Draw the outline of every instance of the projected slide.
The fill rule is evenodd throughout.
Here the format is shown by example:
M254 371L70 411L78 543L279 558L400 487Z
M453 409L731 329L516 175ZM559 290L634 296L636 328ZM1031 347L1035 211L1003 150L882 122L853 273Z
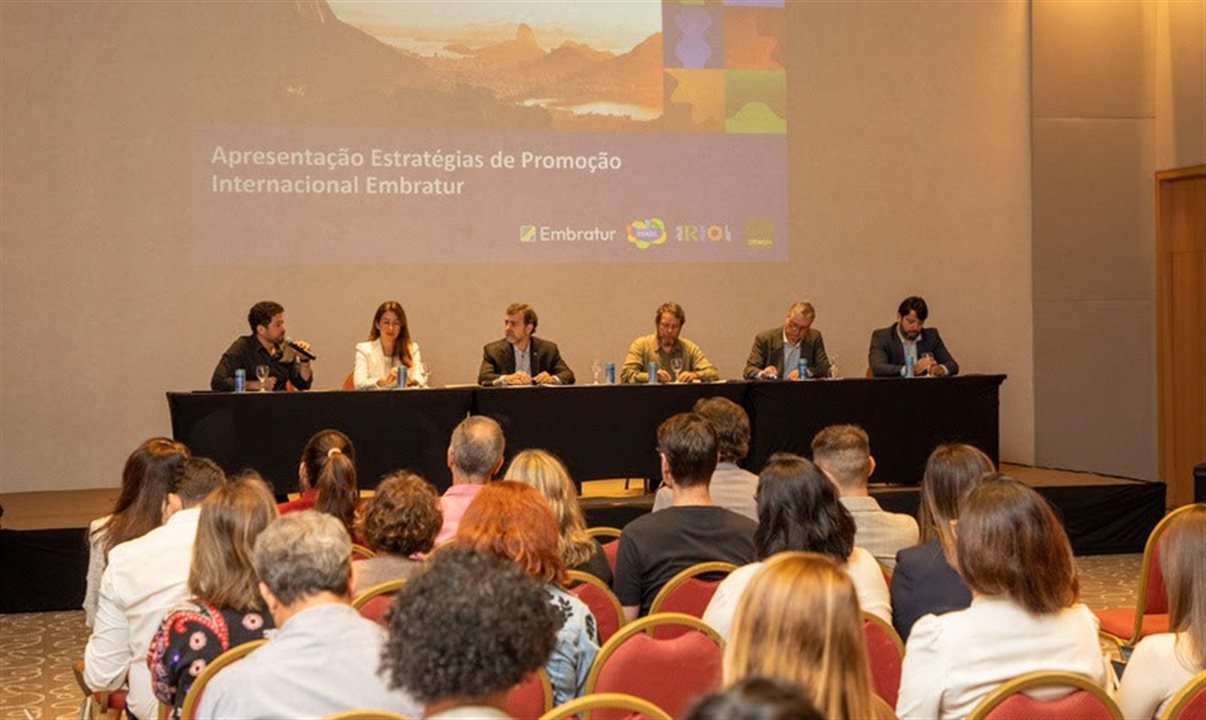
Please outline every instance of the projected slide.
M787 116L783 2L768 0L709 2L329 2L265 3L293 13L279 19L276 45L313 54L273 72L246 67L247 83L269 85L270 99L244 111L231 106L192 133L194 256L201 262L221 264L603 262L762 262L787 260Z

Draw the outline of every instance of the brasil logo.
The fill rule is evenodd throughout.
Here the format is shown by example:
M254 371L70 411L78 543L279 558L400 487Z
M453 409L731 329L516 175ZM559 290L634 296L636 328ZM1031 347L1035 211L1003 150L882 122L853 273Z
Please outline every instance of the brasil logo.
M634 221L627 226L627 240L641 250L647 249L651 246L665 243L667 238L665 224L661 218L650 218L650 219Z

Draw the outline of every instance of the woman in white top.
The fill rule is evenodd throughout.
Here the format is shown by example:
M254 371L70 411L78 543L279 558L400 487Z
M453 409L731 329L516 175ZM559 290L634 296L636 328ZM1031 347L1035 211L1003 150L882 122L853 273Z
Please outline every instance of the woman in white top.
M756 562L739 568L722 581L704 613L703 620L727 640L739 600L744 590L767 559L779 552L792 551L814 552L830 557L852 579L860 608L890 622L891 612L888 588L880 565L868 551L854 546L855 524L851 515L841 503L834 485L812 462L793 454L780 453L772 456L760 475L755 496L759 523L754 537Z
M397 386L399 367L407 368L406 384L410 387L427 387L428 381L421 358L418 344L411 341L406 315L401 305L395 301L386 301L379 306L375 313L368 340L357 344L353 377L355 389L392 388Z
M1076 673L1104 687L1107 675L1097 636L1098 620L1086 606L1077 602L1079 586L1073 555L1065 531L1046 501L1036 492L1014 479L995 474L967 494L960 505L956 536L957 570L973 593L970 607L939 616L926 614L915 623L907 643L897 707L899 718L964 718L984 696L1005 681L1034 670ZM1057 688L1032 693L1039 701L1067 695L1068 689Z
M1160 564L1169 601L1169 626L1172 632L1152 635L1139 642L1122 676L1118 699L1124 717L1130 720L1146 720L1161 715L1165 710L1169 699L1198 673L1206 670L1206 574L1202 560L1206 557L1206 504L1196 504L1173 519L1160 540Z

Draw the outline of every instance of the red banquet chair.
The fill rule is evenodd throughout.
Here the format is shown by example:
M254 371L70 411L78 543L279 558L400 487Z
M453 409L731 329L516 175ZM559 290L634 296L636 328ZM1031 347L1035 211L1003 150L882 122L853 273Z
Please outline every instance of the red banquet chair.
M387 624L387 615L393 600L393 596L399 592L406 582L404 579L396 579L371 586L360 593L352 600L352 607L358 611L361 616L383 625Z
M722 677L722 641L715 631L698 619L680 613L664 613L649 616L628 624L604 644L593 662L586 681L585 694L604 693L623 693L647 700L673 717L682 717L697 698L719 688ZM654 637L657 628L666 624L684 625L686 630L671 639ZM595 720L613 720L626 717L626 712L595 710L592 716Z
M215 675L224 668L239 660L269 641L266 637L231 647L209 663L193 682L188 691L183 702L180 716L181 720L195 720L197 708L205 688Z
M506 713L514 718L537 718L550 710L553 705L553 692L550 679L544 668L540 668L528 675L508 692L506 700Z
M636 697L619 693L599 693L580 697L562 704L541 716L538 720L590 720L594 717L599 717L593 713L606 714L606 711L618 712L627 720L672 720L670 716L653 704Z
M1002 684L982 699L968 715L968 720L1030 720L1034 718L1043 718L1047 720L1123 720L1122 712L1102 688L1083 676L1070 673L1038 671L1024 674ZM1026 695L1026 691L1052 687L1064 687L1072 689L1070 693L1053 700L1042 701Z
M1137 595L1137 607L1114 607L1095 611L1100 623L1100 630L1125 644L1133 645L1148 635L1169 632L1169 616L1168 601L1159 560L1159 541L1174 517L1194 506L1186 505L1168 514L1153 528L1145 546Z
M696 618L701 618L721 581L738 566L725 562L706 562L691 566L678 573L665 583L656 595L650 606L649 614L668 613L681 613ZM653 634L660 638L668 638L685 631L681 625L666 625L661 627Z
M595 619L600 644L606 643L625 623L622 607L617 597L608 586L596 577L587 573L570 570L569 574L569 590L587 605Z
M613 574L615 570L616 560L619 544L619 539L622 532L620 529L607 526L602 526L587 529L587 535L599 541Z
M1206 671L1201 671L1193 678L1171 698L1160 720L1189 720L1206 718Z
M876 616L864 611L862 614L865 637L873 684L876 694L892 707L896 705L900 685L905 647L901 639L892 626Z

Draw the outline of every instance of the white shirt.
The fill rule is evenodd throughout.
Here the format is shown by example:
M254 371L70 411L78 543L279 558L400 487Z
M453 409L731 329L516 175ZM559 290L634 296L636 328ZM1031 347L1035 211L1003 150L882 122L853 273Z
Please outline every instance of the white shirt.
M86 590L83 606L85 613L85 623L90 629L94 625L99 599L99 589L106 563L104 548L107 537L106 527L112 516L108 515L91 521L88 532L89 550L89 560L86 578Z
M856 524L855 545L864 548L888 569L894 569L896 561L896 553L904 548L919 544L919 529L917 521L909 515L884 511L873 497L865 496L841 496L840 501L851 514Z
M1138 643L1123 673L1117 699L1124 718L1128 720L1148 720L1159 716L1165 711L1169 700L1203 668L1191 667L1192 657L1189 653L1188 638L1185 633L1160 633L1145 638Z
M108 565L102 577L95 623L85 651L84 682L95 690L110 690L120 687L128 672L129 693L126 704L140 720L157 717L157 701L153 694L146 658L150 642L165 614L172 606L188 597L187 582L200 512L199 506L174 512L165 524L138 538L119 544L110 551Z
M242 720L290 718L321 718L334 713L355 708L386 710L409 717L421 717L423 706L400 690L389 690L386 678L378 674L382 648L387 635L383 627L362 617L349 604L324 603L301 610L284 622L269 642L215 675L203 694L196 715L200 720Z
M855 588L860 608L890 623L891 619L890 596L888 587L881 568L874 558L865 550L855 547L842 569L850 578ZM702 619L727 641L740 597L764 563L759 561L741 567L734 571L721 582L706 609Z
M377 387L376 383L388 374L390 370L401 363L394 357L386 358L379 339L355 344L355 362L353 376L355 389L373 389ZM428 387L428 378L424 375L422 361L418 344L411 341L410 348L412 366L407 369L408 381L413 378L420 387Z
M937 616L927 614L915 622L907 643L896 711L900 718L951 719L965 717L983 697L1007 680L1031 671L1061 671L1081 675L1104 687L1107 675L1098 639L1098 619L1081 603L1049 614L1035 616L1007 597L976 597L969 608ZM1068 694L1068 689L1056 688L1028 694L1040 700L1053 699Z

